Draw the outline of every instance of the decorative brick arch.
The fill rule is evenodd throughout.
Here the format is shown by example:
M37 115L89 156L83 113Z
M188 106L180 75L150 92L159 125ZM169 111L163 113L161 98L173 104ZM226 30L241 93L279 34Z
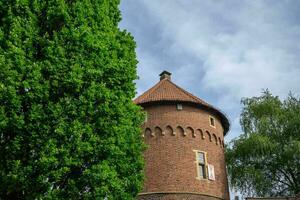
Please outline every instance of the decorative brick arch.
M212 142L212 137L210 133L208 132L210 131L206 131L206 133L210 142Z
M196 135L199 135L202 140L206 139L205 138L205 136L202 130L201 129L197 129L196 131Z
M220 137L218 138L220 146L221 148L222 146L222 142Z
M174 131L172 127L169 125L167 126L166 127L164 133L166 135L174 135Z
M186 133L189 137L190 135L194 137L196 136L194 129L191 127L187 127L186 129Z
M216 135L214 133L213 135L214 141L217 146L218 144L218 140Z
M176 131L177 134L181 136L185 136L186 134L184 130L181 126L177 126Z
M150 128L148 126L145 130L144 135L146 137L154 136Z
M154 130L156 136L161 136L162 134L162 129L160 127L156 126Z

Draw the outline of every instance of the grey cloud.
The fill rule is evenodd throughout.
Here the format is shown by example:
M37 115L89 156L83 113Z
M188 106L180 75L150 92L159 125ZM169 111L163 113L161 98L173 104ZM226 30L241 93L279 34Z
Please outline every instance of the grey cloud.
M139 62L138 71L140 78L137 82L138 94L144 91L157 82L159 73L164 69L170 70L173 74L174 81L188 90L220 108L230 115L232 123L232 130L227 140L231 139L240 133L238 118L240 110L240 98L259 95L263 88L268 88L277 95L286 96L289 91L300 94L300 65L298 59L300 52L300 1L273 1L269 0L261 1L256 0L246 1L225 1L209 0L205 1L193 0L186 1L182 0L123 0L121 7L123 15L123 20L120 26L129 30L134 36L138 44L137 53Z

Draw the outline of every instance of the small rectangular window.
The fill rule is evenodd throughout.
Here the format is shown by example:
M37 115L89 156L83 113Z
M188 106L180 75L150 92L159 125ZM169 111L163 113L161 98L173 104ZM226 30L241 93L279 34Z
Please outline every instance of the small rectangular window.
M206 169L205 171L205 165L201 165L200 163L199 168L199 176L201 179L205 179L206 175L205 176L206 172L205 174Z
M177 110L182 110L183 109L182 104L177 104Z
M214 118L210 116L209 118L210 126L215 127L215 119Z

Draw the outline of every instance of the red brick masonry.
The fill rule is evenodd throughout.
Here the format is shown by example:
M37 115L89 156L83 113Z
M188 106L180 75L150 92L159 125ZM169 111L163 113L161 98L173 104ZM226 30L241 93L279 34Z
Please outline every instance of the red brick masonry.
M154 192L179 192L186 193L191 192L209 195L201 197L199 195L189 194L190 198L195 199L212 199L212 196L222 199L229 199L226 171L225 166L223 142L223 128L217 116L212 115L208 112L192 106L183 104L183 110L177 110L175 105L156 105L144 107L148 114L148 119L144 126L144 136L146 144L148 144L148 148L145 153L146 167L145 169L146 177L143 193ZM206 180L201 180L197 179L197 174L196 155L194 150L198 150L207 152L207 159L208 163L214 165L216 181ZM168 194L168 199L184 199L187 194L183 195L175 194ZM147 195L141 199L163 199L167 197L161 198L162 194L157 195ZM215 117L216 128L209 126L209 116Z
M220 200L220 198L218 198L210 196L198 194L186 193L157 193L155 194L143 194L139 196L139 200L184 200Z

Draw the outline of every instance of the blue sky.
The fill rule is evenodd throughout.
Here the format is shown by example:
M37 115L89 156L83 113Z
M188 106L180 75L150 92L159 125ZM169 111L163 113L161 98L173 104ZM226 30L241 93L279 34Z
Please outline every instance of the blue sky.
M174 82L185 89L225 112L231 121L231 129L225 140L229 141L240 134L239 117L241 109L240 101L242 97L250 97L260 95L263 89L268 88L275 95L285 98L290 90L299 97L300 91L300 1L284 0L279 1L267 0L252 0L244 1L232 0L228 1L208 0L123 0L120 7L123 19L120 24L121 29L127 29L134 37L137 44L138 72L140 78L137 82L137 93L141 94L155 84L159 79L158 74L164 70L170 71Z

